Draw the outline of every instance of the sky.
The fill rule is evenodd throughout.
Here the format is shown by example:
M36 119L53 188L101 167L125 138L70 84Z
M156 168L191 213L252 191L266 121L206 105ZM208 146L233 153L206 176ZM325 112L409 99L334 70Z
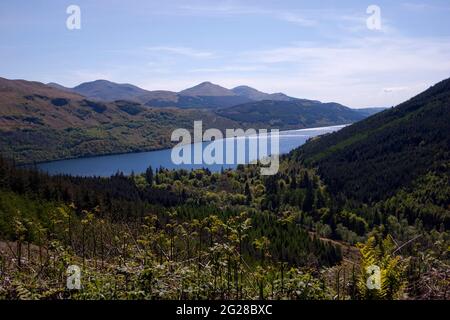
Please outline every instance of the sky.
M369 107L387 107L397 105L442 80L450 77L450 3L446 0L333 0L315 1L289 0L208 0L191 1L115 0L1 0L0 5L0 77L58 83L71 87L83 82L104 79L120 83L131 83L148 90L168 90L179 91L207 80L229 88L241 85L248 85L266 92L283 92L293 97L340 103L354 108ZM66 11L71 4L80 7L81 29L67 29L66 22L70 15ZM373 11L367 12L368 7L374 5L379 8L381 28L369 28L367 20L373 21Z

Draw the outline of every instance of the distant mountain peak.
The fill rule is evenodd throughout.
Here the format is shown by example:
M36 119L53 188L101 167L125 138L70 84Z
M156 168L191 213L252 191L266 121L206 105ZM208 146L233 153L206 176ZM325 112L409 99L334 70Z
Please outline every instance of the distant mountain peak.
M74 88L85 87L100 86L119 87L132 87L140 90L144 90L134 85L126 83L117 83L107 80L102 79L98 79L93 81L87 82L82 83Z
M73 88L67 88L56 83L50 83L46 85L63 91L76 93L90 99L111 102L118 100L125 100L139 102L149 106L160 107L201 108L218 108L235 106L244 103L262 101L282 101L286 102L295 101L301 101L306 105L314 105L321 102L295 98L280 92L276 93L268 93L260 91L247 85L241 85L231 89L226 88L209 81L203 81L197 85L179 92L164 91L160 90L156 91L149 91L128 83L117 83L104 79L100 79L82 83ZM370 112L367 115L374 113Z
M49 86L60 87L65 87L55 82L50 82L45 84Z
M188 96L234 96L236 95L233 91L208 81L205 81L191 88L186 89L178 93L181 95Z
M233 91L237 90L235 91L243 90L256 91L260 92L260 91L249 86L245 85L242 85L238 86L232 89Z
M246 85L241 85L231 89L231 90L235 92L243 92L241 93L250 92L255 92L264 93L256 89Z
M120 84L112 82L108 80L101 79L88 82L82 83L71 90L85 96L94 99L102 100L106 101L125 100L135 100L137 97L148 93L148 91L133 85L129 84Z
M46 85L53 88L64 91L68 92L72 92L72 89L61 85L57 83L53 82L49 82L51 83L47 83Z
M269 94L258 90L253 88L246 85L242 85L232 89L232 91L236 94L240 96L246 97L252 100L259 101L267 100L280 101L289 101L296 100L282 93L277 93Z

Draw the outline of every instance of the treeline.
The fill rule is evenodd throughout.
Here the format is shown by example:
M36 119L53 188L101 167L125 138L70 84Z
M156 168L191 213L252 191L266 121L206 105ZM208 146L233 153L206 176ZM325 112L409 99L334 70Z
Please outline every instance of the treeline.
M169 218L173 212L177 212L178 223L190 223L194 220L205 219L212 215L217 215L223 222L244 212L250 215L252 226L248 236L243 242L243 253L251 260L258 259L259 253L254 249L253 242L260 237L266 237L271 240L268 248L274 261L282 261L294 266L304 266L314 263L318 265L332 265L341 260L341 252L337 247L314 238L294 220L289 223L280 221L276 213L265 210L260 211L252 204L249 183L245 184L240 188L236 186L243 177L235 176L235 172L212 173L208 170L185 171L172 171L161 168L154 171L150 167L146 174L126 176L120 173L108 178L93 177L51 176L33 169L17 168L5 160L0 160L0 189L33 201L36 205L47 202L46 208L26 209L35 213L34 221L36 225L44 223L43 227L47 228L50 214L57 214L57 207L63 206L70 211L74 239L82 237L73 230L83 231L79 225L86 217L86 212L95 212L95 216L110 223L123 223L131 225L138 230L141 223L149 216L156 216L160 227L164 229L169 224ZM2 213L0 217L0 230L6 238L14 239L15 235L14 219L11 219L11 214ZM36 240L36 231L30 231L29 239ZM226 194L225 198L220 198L224 190L234 190ZM73 239L68 245L75 244ZM76 251L80 253L80 245ZM54 210L48 210L52 205Z

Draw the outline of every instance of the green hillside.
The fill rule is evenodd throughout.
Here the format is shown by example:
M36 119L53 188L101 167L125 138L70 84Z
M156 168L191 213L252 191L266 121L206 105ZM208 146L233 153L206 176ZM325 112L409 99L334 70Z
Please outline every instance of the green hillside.
M428 90L395 108L384 111L333 134L316 139L312 141L293 153L295 157L311 166L317 167L319 173L334 194L342 193L347 197L368 203L385 199L395 194L400 188L411 186L418 178L430 173L449 177L450 164L450 78L434 86Z
M268 100L248 103L229 108L222 109L217 112L221 116L253 126L269 125L287 127L291 129L326 126L352 123L360 120L365 117L356 111L335 103L321 103L317 101L303 100L298 99L293 101L274 101Z

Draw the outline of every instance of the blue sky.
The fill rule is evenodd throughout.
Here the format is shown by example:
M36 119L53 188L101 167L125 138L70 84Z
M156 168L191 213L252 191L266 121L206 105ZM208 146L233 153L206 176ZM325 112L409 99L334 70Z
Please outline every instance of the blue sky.
M342 0L330 1L262 1L242 0L226 1L78 0L65 1L43 0L0 1L0 76L12 79L23 79L58 83L69 86L97 79L105 79L121 83L132 83L150 90L164 89L177 91L204 81L210 81L228 87L245 84L267 92L283 92L296 97L339 102L352 107L389 106L400 103L450 75L450 4L448 0L421 1L417 0L381 1ZM67 30L66 25L66 8L73 3L81 8L81 30ZM377 5L381 8L382 30L369 30L365 23L369 16L366 12L368 5Z

